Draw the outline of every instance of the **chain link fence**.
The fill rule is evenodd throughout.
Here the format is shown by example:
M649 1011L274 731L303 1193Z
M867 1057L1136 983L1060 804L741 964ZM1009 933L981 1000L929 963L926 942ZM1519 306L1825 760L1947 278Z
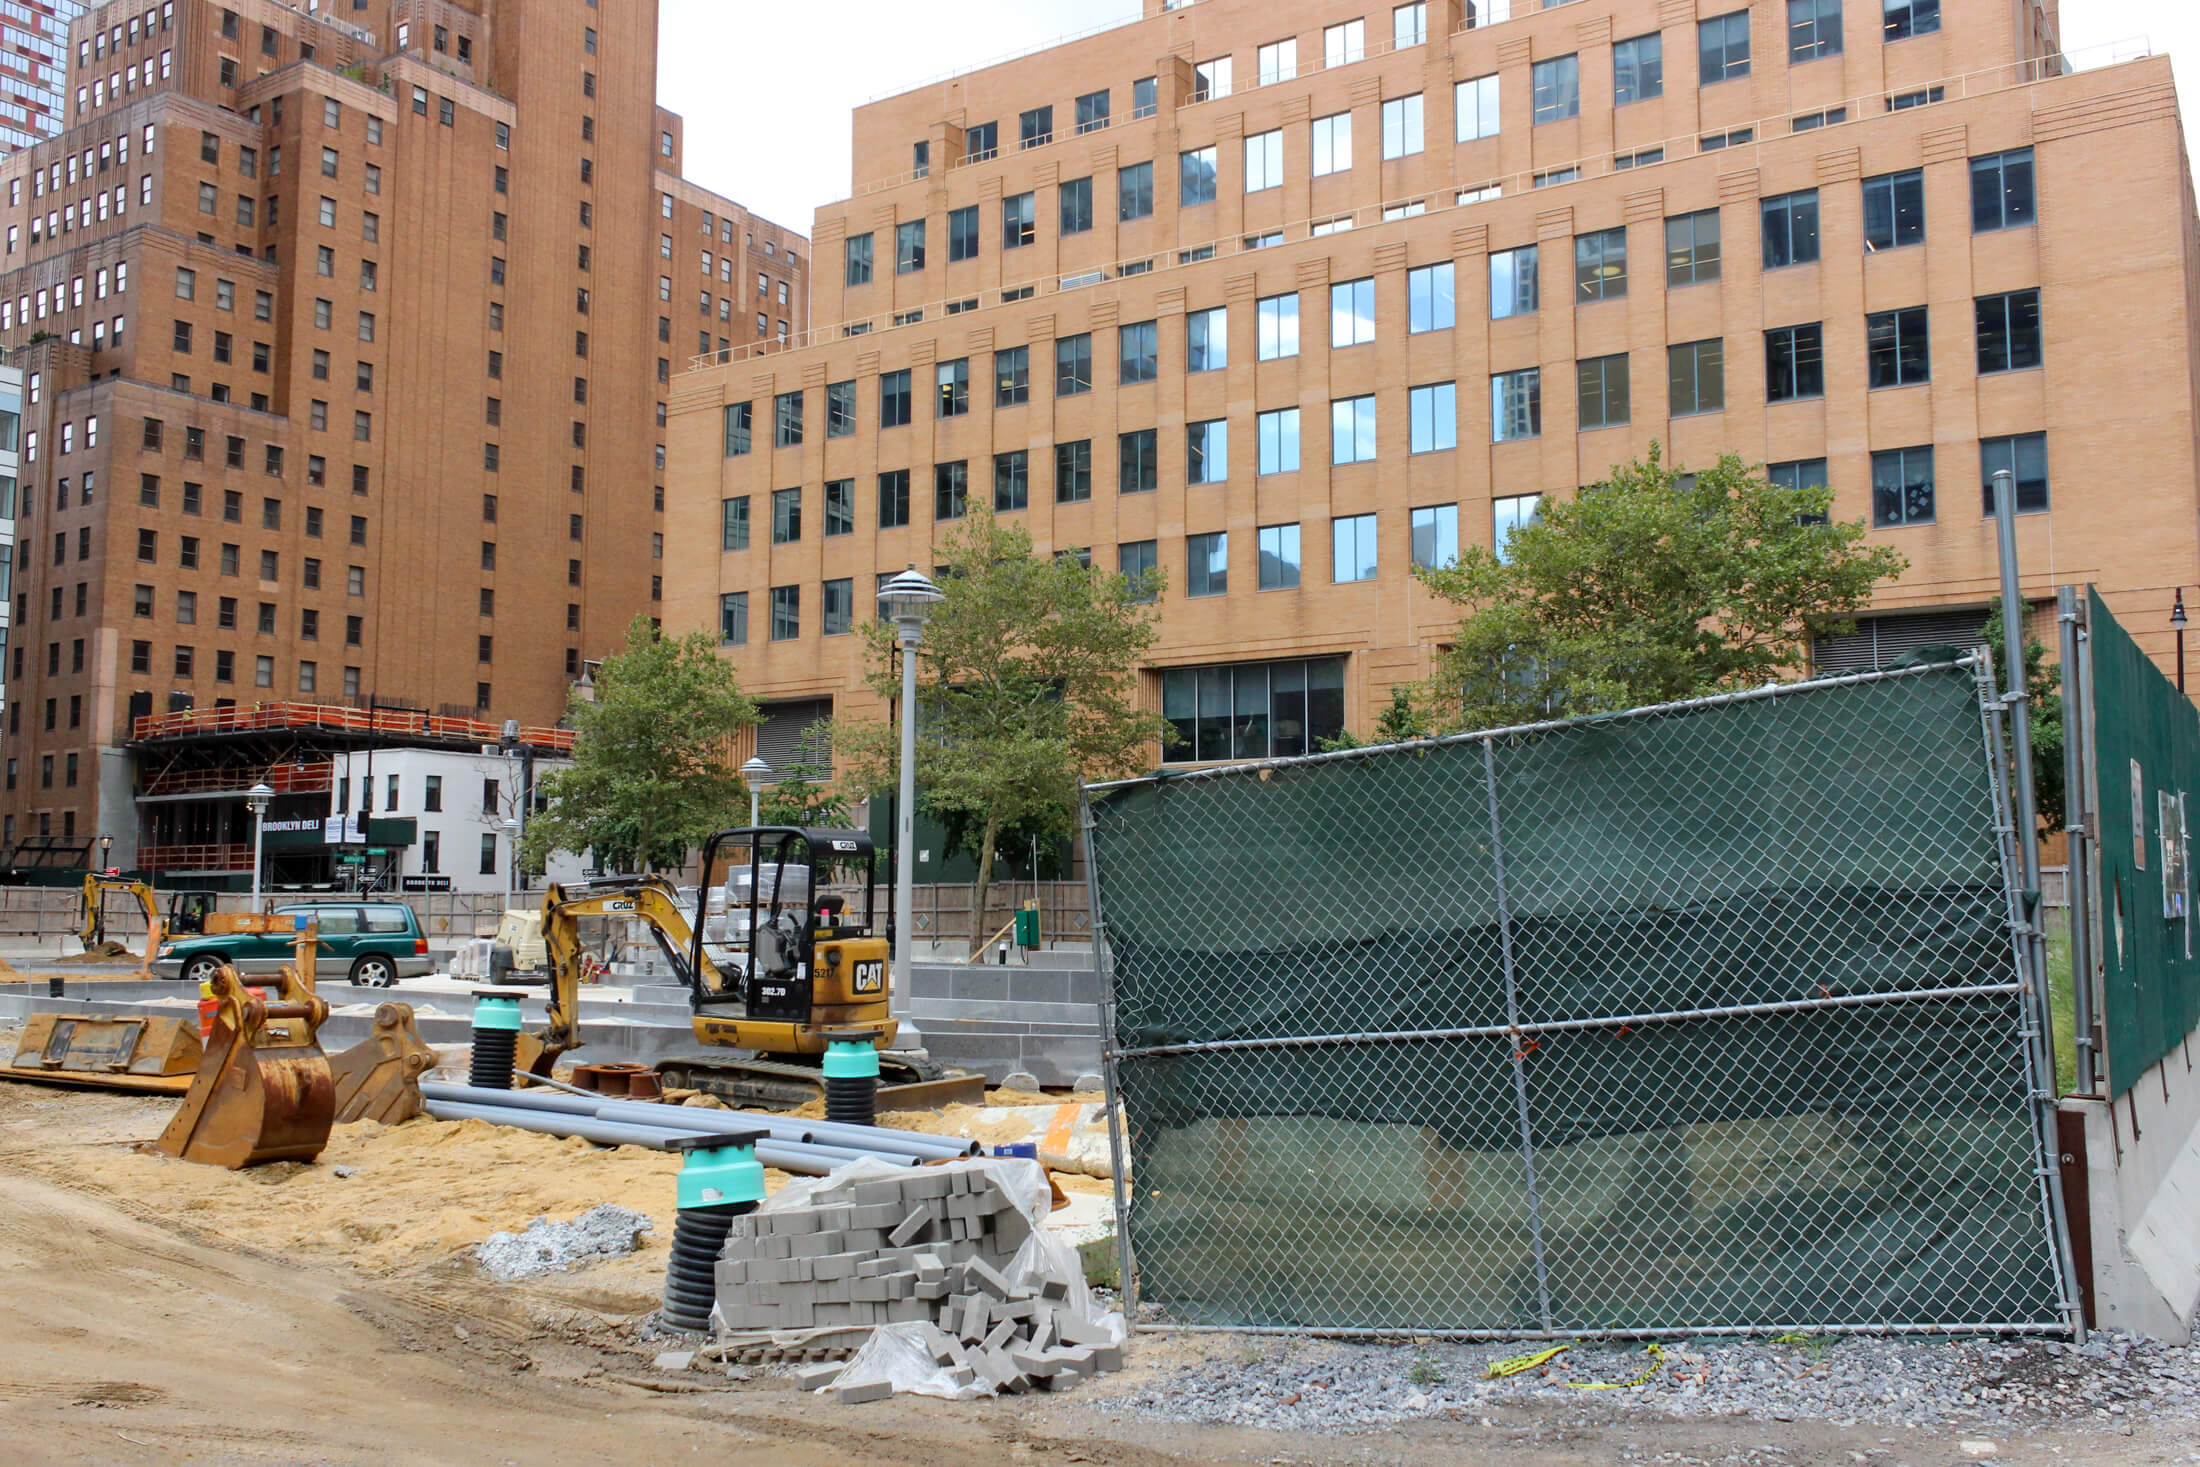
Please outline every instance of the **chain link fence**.
M1982 669L1973 661L1797 685L1589 720L1340 755L1189 772L1093 788L1089 814L1112 1088L1121 1099L1124 1275L1165 1323L1194 1327L1547 1336L1687 1332L2067 1328L2070 1300L2043 1163L2044 1044L2013 933L2010 828Z

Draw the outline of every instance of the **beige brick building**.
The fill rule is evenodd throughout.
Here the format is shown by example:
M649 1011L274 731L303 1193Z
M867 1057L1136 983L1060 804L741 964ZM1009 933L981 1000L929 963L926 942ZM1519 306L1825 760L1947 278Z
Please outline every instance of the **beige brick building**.
M382 700L437 714L552 725L587 663L619 645L629 618L660 606L668 386L689 356L778 341L806 328L807 241L681 178L681 121L656 105L657 0L323 0L313 8L255 0L119 0L91 8L69 29L67 129L0 162L0 340L26 380L0 846L116 836L114 860L207 875L236 869L250 836L240 792L276 766L319 761L314 708ZM241 736L244 711L281 702L302 709L271 740ZM326 769L278 782L302 810L327 804Z
M679 558L667 573L667 625L717 627L752 693L870 713L850 623L870 615L878 573L930 563L940 522L988 495L1048 549L1087 547L1105 565L1159 564L1167 583L1150 696L1190 737L1172 759L1296 752L1341 725L1366 734L1392 683L1421 676L1454 614L1411 581L1412 563L1495 538L1546 494L1568 493L1658 441L1685 464L1728 451L1834 488L1837 508L1912 562L1860 635L1821 654L1849 666L1975 625L1994 590L1994 536L1981 481L1998 464L2018 471L2027 588L2092 579L2166 657L2172 589L2200 577L2195 515L2194 208L2167 59L2062 58L2051 0L1583 0L1546 6L1296 0L1149 1L1141 20L857 110L854 196L818 211L815 327L796 351L702 363L674 384L667 534L721 551Z

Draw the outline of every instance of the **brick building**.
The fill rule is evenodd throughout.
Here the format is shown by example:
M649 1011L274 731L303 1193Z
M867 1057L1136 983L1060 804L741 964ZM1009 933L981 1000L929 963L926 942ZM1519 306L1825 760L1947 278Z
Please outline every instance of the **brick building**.
M279 741L236 740L229 707L397 704L427 714L553 725L587 662L620 645L628 619L659 604L667 390L674 365L698 351L743 349L805 328L807 242L680 178L681 121L655 104L656 0L325 0L306 8L256 0L166 0L96 6L70 28L67 131L0 161L0 341L26 378L1 844L115 835L117 862L138 861L134 737L193 798L145 811L146 866L163 866L162 846L235 853L249 822L239 795L271 761L312 757L291 733L342 723L310 712L284 717ZM283 788L306 808L326 805L326 778Z
M793 352L700 363L673 387L668 534L722 552L679 561L668 578L667 625L717 627L752 694L872 714L850 625L870 615L879 573L929 564L939 523L989 497L1049 551L1084 546L1100 564L1161 568L1165 601L1147 694L1187 736L1172 760L1294 753L1341 726L1366 735L1395 683L1421 677L1455 613L1416 585L1411 566L1499 539L1537 505L1661 444L1684 464L1733 450L1785 479L1830 482L1837 509L1911 560L1856 637L1818 649L1824 666L1856 666L1975 629L1995 589L1996 554L1981 483L1995 466L2017 472L2026 587L2092 579L2167 659L2172 588L2200 577L2195 508L2195 211L2168 60L2061 56L2054 0L1636 0L1378 5L1354 0L1154 0L1123 26L858 109L853 196L817 212L815 327Z
M65 121L65 44L70 23L86 9L81 0L8 0L0 9L0 153L24 147L60 131Z

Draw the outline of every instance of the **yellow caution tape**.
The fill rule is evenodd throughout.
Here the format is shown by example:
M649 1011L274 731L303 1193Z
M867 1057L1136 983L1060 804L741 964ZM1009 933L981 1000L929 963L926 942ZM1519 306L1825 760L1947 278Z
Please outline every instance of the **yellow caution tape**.
M1567 1382L1573 1388L1587 1390L1637 1388L1652 1379L1662 1367L1662 1347L1655 1343L1648 1345L1648 1353L1652 1358L1649 1366L1640 1376L1629 1382L1597 1383Z
M1570 1344L1563 1344L1537 1354L1512 1358L1492 1363L1485 1372L1485 1379L1497 1379L1510 1377L1539 1367L1572 1348Z

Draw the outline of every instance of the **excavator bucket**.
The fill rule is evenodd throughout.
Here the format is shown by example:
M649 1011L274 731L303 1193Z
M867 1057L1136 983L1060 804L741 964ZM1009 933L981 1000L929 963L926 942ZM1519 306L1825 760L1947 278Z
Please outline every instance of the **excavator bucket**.
M177 1018L111 1017L83 1014L33 1014L27 1019L13 1057L0 1062L0 1078L32 1080L45 1083L177 1095L186 1094L204 1053L192 1020Z
M437 1063L437 1055L419 1038L411 1005L388 1001L377 1007L371 1036L354 1047L328 1058L335 1089L335 1121L345 1123L368 1119L394 1125L421 1113L420 1077Z
M316 1035L330 1007L305 988L291 968L281 971L281 1000L271 1003L247 990L233 969L224 965L210 983L218 1006L198 1071L178 1111L155 1144L161 1152L181 1159L235 1169L272 1160L313 1160L326 1144L337 1107L334 1080Z

